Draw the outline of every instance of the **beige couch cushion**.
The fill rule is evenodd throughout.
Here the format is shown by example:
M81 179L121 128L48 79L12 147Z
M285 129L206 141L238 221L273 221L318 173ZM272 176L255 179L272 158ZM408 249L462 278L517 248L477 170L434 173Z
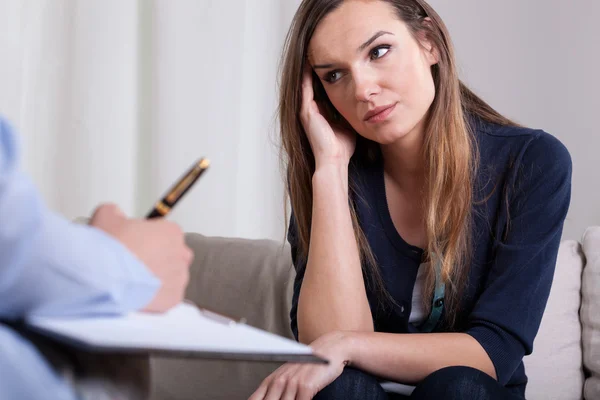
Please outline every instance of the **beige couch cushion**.
M584 261L580 245L575 241L563 241L560 246L554 278L549 299L541 324L539 332L534 342L533 354L525 358L524 362L529 380L526 393L527 399L536 400L581 400L584 377L582 366L581 327L579 319L579 313L581 294L581 277Z
M186 297L198 305L223 314L246 319L248 324L289 338L293 335L288 324L294 273L291 261L289 248L273 241L220 238L210 238L197 234L188 234L186 240L196 255L191 270L190 282ZM205 360L152 358L152 399L169 400L203 399L224 400L247 399L265 377L280 365L273 363L210 361Z
M581 312L581 319L583 326L583 335L582 335L584 354L584 364L591 375L586 381L585 386L585 398L589 400L596 399L600 399L600 281L600 227L594 227L587 230L582 241L587 263L583 273L583 283L582 292L583 298Z

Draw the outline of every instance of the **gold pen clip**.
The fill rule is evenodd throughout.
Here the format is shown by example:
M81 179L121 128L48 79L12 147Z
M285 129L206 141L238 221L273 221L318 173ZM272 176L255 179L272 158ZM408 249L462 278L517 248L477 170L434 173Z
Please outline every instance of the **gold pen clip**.
M186 190L202 171L206 170L210 165L209 160L205 159L201 159L187 174L173 189L166 198L166 201L172 204L181 197L182 193Z

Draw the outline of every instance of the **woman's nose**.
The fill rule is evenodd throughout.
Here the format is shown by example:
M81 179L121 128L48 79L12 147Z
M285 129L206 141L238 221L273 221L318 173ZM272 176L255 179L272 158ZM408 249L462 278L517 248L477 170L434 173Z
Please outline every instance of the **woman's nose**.
M373 96L379 93L380 89L376 78L373 74L366 71L361 71L354 74L355 97L357 101L364 102L370 101Z

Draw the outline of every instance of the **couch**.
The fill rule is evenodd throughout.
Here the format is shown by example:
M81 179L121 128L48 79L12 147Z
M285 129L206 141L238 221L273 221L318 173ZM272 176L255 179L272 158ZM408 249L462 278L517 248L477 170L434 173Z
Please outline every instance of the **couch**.
M600 226L587 229L581 241L563 241L560 247L554 280L547 308L534 344L534 353L524 359L529 380L527 391L527 399L560 400L600 399L600 299ZM246 318L248 324L292 339L288 313L290 306L294 273L287 245L268 240L254 240L208 237L197 234L187 234L187 241L195 253L195 260L192 266L187 298L199 305L227 315ZM151 361L152 373L152 400L246 399L269 373L277 368L278 364L262 363L210 361L153 357Z

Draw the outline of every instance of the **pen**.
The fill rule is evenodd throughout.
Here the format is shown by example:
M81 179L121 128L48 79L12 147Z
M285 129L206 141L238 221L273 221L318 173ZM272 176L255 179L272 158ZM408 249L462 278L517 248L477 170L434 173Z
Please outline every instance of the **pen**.
M154 208L150 211L146 217L148 219L163 217L167 215L175 205L206 170L210 164L209 160L202 158L194 163L190 169L180 179L177 183L172 186L164 197L155 204Z

